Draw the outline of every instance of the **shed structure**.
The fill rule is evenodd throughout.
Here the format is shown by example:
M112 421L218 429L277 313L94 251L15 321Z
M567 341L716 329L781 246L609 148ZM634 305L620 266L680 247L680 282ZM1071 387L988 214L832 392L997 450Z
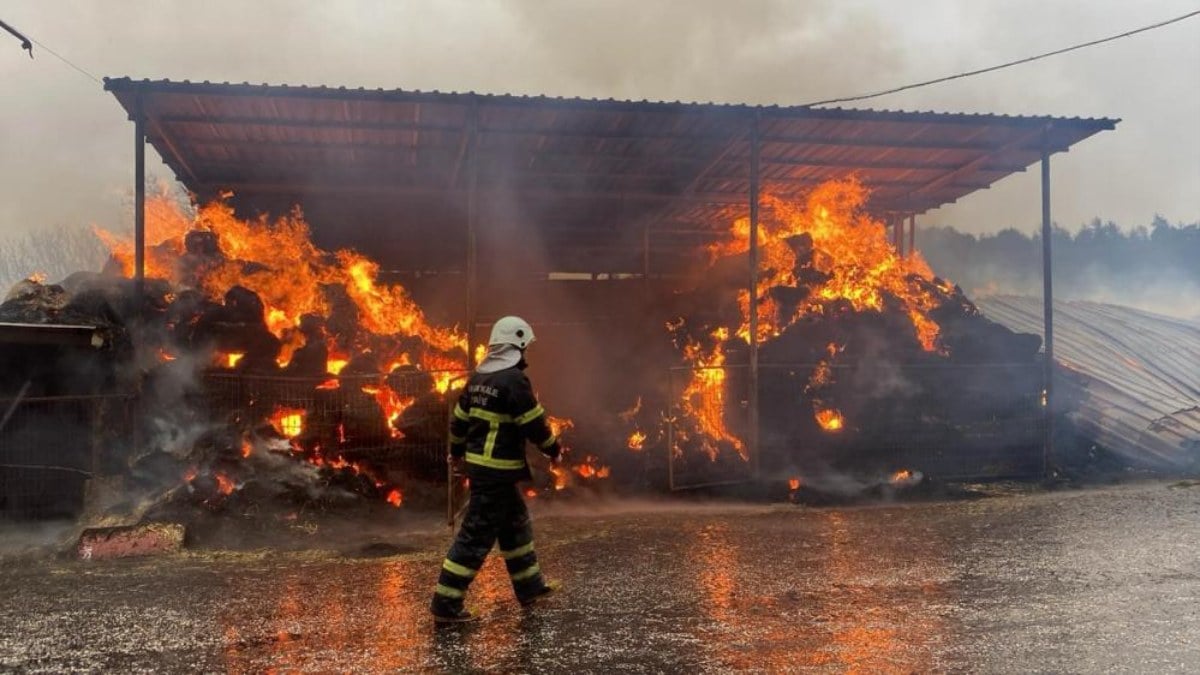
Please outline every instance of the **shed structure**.
M757 232L759 195L767 192L787 198L830 179L856 175L873 190L869 209L890 224L899 250L912 249L916 215L953 202L1041 162L1043 230L1050 230L1049 157L1119 123L1114 119L606 100L528 96L106 78L104 83L135 123L138 276L144 240L144 145L148 140L186 188L204 198L229 190L242 210L279 211L299 203L310 218L318 244L367 250L388 268L459 276L467 326L495 317L480 297L511 269L542 281L555 273L651 280L681 273L701 246L725 233L732 218L749 215L752 233ZM1053 338L1049 255L1045 255L1045 325L1047 363L1053 359ZM751 344L751 411L756 410L757 344ZM759 260L753 233L746 283L751 288ZM752 336L758 312L751 306ZM1048 399L1054 393L1047 366Z

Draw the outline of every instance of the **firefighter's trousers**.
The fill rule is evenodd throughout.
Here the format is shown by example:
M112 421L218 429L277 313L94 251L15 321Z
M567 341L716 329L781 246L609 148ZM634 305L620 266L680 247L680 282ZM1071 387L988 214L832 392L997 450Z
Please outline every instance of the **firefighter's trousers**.
M433 612L440 614L455 614L462 610L465 593L493 546L498 542L518 601L525 602L545 591L545 583L534 552L532 527L527 508L516 483L477 484L473 482L467 511L460 529L443 563L432 603Z

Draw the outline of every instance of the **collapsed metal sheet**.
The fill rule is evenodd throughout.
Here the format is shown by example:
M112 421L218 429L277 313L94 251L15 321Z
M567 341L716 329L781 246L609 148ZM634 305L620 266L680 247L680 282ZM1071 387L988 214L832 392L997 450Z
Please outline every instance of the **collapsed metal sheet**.
M1078 408L1070 413L1077 426L1103 447L1145 467L1170 470L1194 466L1200 456L1200 323L1159 315L1127 307L1082 301L1056 301L1054 308L1055 359L1073 375L1059 382L1060 390L1078 398ZM999 296L977 300L977 305L990 318L1014 330L1042 334L1042 299L1033 297Z

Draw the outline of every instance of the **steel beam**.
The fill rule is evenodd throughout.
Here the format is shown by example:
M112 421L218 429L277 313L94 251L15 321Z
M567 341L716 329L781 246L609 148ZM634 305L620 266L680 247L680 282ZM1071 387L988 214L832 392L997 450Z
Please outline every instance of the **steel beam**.
M1053 301L1052 236L1050 180L1050 152L1045 141L1049 134L1049 124L1043 131L1043 140L1041 166L1042 243L1043 281L1043 307L1045 359L1044 368L1044 418L1045 430L1043 460L1043 475L1049 479L1054 453L1054 343L1053 320L1054 316Z
M135 108L135 113L133 117L135 142L134 211L135 220L134 229L134 245L135 253L134 274L137 308L141 308L145 285L145 149L146 142L145 129L145 118L139 98Z
M478 307L477 233L479 211L478 176L478 102L473 97L468 113L466 133L469 139L466 147L467 177L467 256L466 264L467 274L467 324L468 368L472 371L477 364L475 360L475 332Z
M749 406L748 447L755 477L759 476L761 469L761 456L759 444L759 373L758 306L759 247L758 243L759 225L759 186L760 156L759 117L756 113L751 125L750 184L749 199L750 225L748 258L749 262L749 300L748 304L749 342L749 387L748 400Z

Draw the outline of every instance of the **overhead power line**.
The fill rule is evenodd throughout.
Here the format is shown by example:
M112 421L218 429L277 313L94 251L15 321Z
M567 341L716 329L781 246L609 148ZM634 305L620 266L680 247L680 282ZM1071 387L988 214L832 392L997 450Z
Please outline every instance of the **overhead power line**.
M1174 18L1111 36L1000 64L976 70L959 73L926 81L906 85L878 92L847 97L837 98L803 104L800 107L807 107L865 100L962 78L969 77L1023 64L1124 38L1170 25L1200 15L1200 9Z

